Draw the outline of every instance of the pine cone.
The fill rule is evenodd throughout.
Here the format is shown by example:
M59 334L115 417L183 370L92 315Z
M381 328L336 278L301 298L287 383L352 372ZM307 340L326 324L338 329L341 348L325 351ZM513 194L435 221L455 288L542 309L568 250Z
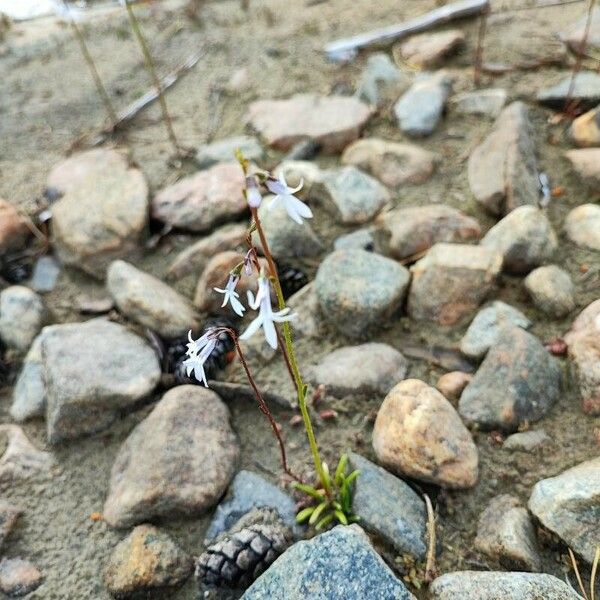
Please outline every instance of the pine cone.
M263 522L253 523L244 526L240 529L235 527L212 543L198 559L196 569L196 576L199 582L209 585L224 586L234 588L244 588L248 586L272 564L278 556L286 550L290 543L291 538L289 529L279 519L272 522Z

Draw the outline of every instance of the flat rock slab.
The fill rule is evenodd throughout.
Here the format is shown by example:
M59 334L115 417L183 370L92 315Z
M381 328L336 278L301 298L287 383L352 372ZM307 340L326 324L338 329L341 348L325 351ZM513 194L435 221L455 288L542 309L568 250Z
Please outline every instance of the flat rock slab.
M521 102L514 102L501 111L489 135L472 151L468 161L468 179L471 190L476 199L487 211L496 216L502 216L519 206L536 204L539 197L539 177L535 149L527 107Z
M401 208L385 213L381 219L383 237L387 238L383 243L388 253L395 258L402 260L419 254L427 250L437 243L442 242L460 243L479 238L481 229L477 221L458 210L445 205L430 205Z
M160 379L160 367L155 352L145 341L122 326L103 319L95 319L84 323L67 324L54 327L43 336L42 342L43 378L45 382L47 403L46 417L48 442L55 444L99 431L108 427L118 418L120 411L134 404L151 393Z
M197 172L159 191L152 200L152 214L154 218L175 228L195 232L209 231L216 225L224 222L238 219L248 211L247 204L242 192L245 182L242 170L237 162L230 162L215 165L209 169Z
M345 336L353 338L361 338L371 329L395 313L401 307L410 279L408 270L392 260L363 250L337 250L326 257L319 267L316 277L316 290L318 302L326 320Z
M594 7L591 14L591 18L588 26L588 18L587 14L571 25L564 31L559 34L560 40L568 46L570 50L576 54L586 53L590 50L596 50L600 49L600 8Z
M372 342L356 346L346 346L333 351L322 359L319 364L311 368L309 377L315 386L323 384L327 393L339 397L355 394L382 396L388 393L392 387L405 378L408 370L408 362L404 356L394 348L386 344Z
M384 600L414 600L414 596L409 592L401 581L397 579L381 558L374 550L365 534L357 525L347 527L339 526L310 540L296 543L281 556L273 564L242 596L243 600L328 600L363 600L367 598L376 598Z
M104 573L104 580L109 592L118 597L128 596L179 585L191 575L193 568L192 558L179 548L165 532L151 525L139 525L128 536L116 545L110 557Z
M522 571L539 571L541 567L541 560L537 546L534 528L526 508L522 506L516 498L507 494L503 494L492 499L480 516L475 544L475 548L501 564L504 568Z
M551 575L516 572L493 572L461 571L443 575L437 578L430 587L430 591L432 600L494 600L577 600L581 597L563 581Z
M574 120L569 130L569 135L571 139L577 146L584 147L596 146L600 145L600 107L597 107L581 115Z
M519 310L501 301L495 301L479 311L471 323L460 343L460 349L463 354L475 359L481 359L486 354L490 347L496 343L504 326L510 324L526 329L531 326L531 321Z
M441 161L441 156L412 144L400 143L377 138L362 138L349 145L344 151L341 158L343 164L352 165L368 172L386 185L392 188L405 184L412 184L417 185L425 182L433 175Z
M96 277L103 278L109 263L118 258L129 258L138 252L139 243L146 231L148 220L148 186L140 170L131 168L123 155L114 150L96 149L71 156L54 167L47 180L47 187L62 195L61 199L52 205L52 225L53 245L58 257L63 263L83 270Z
M387 395L378 411L373 432L373 447L380 463L394 472L424 481L451 488L468 488L474 486L478 477L478 452L470 433L463 424L454 407L434 388L417 379L408 379L396 385Z
M555 85L541 90L537 94L537 100L540 104L556 109L563 109L567 100L574 102L580 110L587 110L595 107L600 101L600 75L592 71L581 71L575 77L573 86L571 73Z
M45 314L45 309L43 301L37 293L25 286L15 285L6 288L0 292L0 337L7 346L22 352L26 352L41 329Z
M361 130L371 116L371 109L364 103L354 98L341 96L320 96L309 94L300 94L285 100L261 100L251 103L246 120L265 140L267 144L280 150L286 151L302 140L309 139L319 144L325 153L339 153L348 144L358 138Z
M533 431L519 432L511 435L506 438L502 446L502 448L512 452L533 452L551 443L552 439L544 430L535 430Z
M596 549L600 543L600 531L598 527L598 508L600 501L600 457L582 463L554 477L542 480L535 484L528 505L529 509L542 525L559 536L576 554L581 555L589 564L593 562Z
M538 309L553 318L562 318L575 309L575 288L572 279L566 271L555 265L547 265L534 270L524 279L524 285L533 303Z
M320 183L315 191L311 192L311 197L317 198L329 212L333 213L338 221L345 225L360 225L372 220L390 200L391 196L387 189L375 179L353 166L347 166L322 172Z
M256 473L250 471L242 470L233 479L226 498L217 507L215 513L205 535L206 540L211 540L230 528L242 517L253 509L266 507L275 509L282 521L290 528L296 528L295 514L296 515L295 501L280 489Z
M401 57L410 64L422 68L429 68L437 66L444 62L444 60L464 45L465 36L462 31L454 29L444 31L431 33L429 32L412 36L406 41L401 43L399 47Z
M600 251L600 206L595 204L582 204L570 211L565 220L565 231L569 239L577 245L591 250Z
M419 560L424 559L426 554L426 525L427 521L425 505L421 497L405 482L358 454L350 453L349 462L352 470L358 469L360 473L354 485L352 510L360 519L361 527L383 539L400 554L408 554Z
M245 159L252 161L260 161L264 159L265 155L264 149L256 138L249 136L236 136L215 141L211 143L200 146L196 154L196 161L199 167L205 169L219 163L231 162L236 160L236 151L240 149Z
M226 406L214 392L198 386L186 385L176 387L166 393L147 418L134 429L120 448L111 471L110 488L103 512L106 522L113 527L123 528L160 517L187 516L196 515L215 505L226 490L233 475L239 455L239 444L229 422L230 416Z
M426 73L418 75L411 87L403 94L394 107L394 114L402 131L411 137L424 137L432 134L441 119L447 100L452 88L452 79L446 74L441 72L432 74Z
M408 297L408 312L411 317L418 320L433 320L442 325L453 325L475 311L491 292L502 266L502 257L495 251L479 246L460 244L438 243L429 250L426 255L411 267L412 281Z
M506 326L501 332L496 343L489 350L486 357L472 380L462 393L459 404L459 413L466 421L476 424L483 429L497 429L515 431L522 423L537 421L547 413L558 398L561 391L561 381L560 370L556 361L546 350L537 338L518 327Z
M43 580L43 576L36 566L30 561L19 558L3 558L0 562L0 591L10 596L25 596L39 587Z
M549 221L544 212L533 206L521 206L513 210L489 230L480 242L481 246L488 248L501 254L503 261L503 270L512 273L523 274L551 260L558 247L557 237Z
M499 115L505 104L507 99L507 93L505 89L499 88L489 88L456 94L450 100L450 105L457 114L480 115L495 118Z
M196 329L198 325L196 316L190 302L169 286L157 278L138 269L125 261L119 260L112 263L107 272L107 288L120 312L132 320L159 333L164 338L173 338L183 335L192 329Z

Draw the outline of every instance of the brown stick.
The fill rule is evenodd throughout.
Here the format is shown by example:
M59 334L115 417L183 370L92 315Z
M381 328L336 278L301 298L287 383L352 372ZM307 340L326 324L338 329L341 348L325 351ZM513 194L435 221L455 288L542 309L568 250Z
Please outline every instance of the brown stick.
M424 494L428 518L427 522L428 540L428 547L425 574L425 581L429 583L435 579L436 575L435 555L436 553L436 540L435 517L431 501L428 495Z
M480 18L476 51L474 62L474 85L479 88L481 81L481 68L483 60L483 56L485 37L487 29L487 22L490 11L489 4L483 11Z

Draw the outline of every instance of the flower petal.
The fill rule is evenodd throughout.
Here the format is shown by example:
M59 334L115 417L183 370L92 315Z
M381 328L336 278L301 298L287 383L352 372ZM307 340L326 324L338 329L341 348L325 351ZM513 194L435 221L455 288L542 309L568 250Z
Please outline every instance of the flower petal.
M268 319L264 321L263 326L265 337L267 342L272 348L276 350L278 345L277 335L275 327L274 322Z
M310 208L303 202L294 196L290 195L287 201L292 204L295 208L298 214L305 218L312 218L313 214Z
M233 310L238 316L242 317L245 310L246 310L242 303L234 296L232 296L230 300L231 306Z
M262 324L263 318L260 313L250 324L247 328L239 337L240 340L246 340L250 338L259 329Z

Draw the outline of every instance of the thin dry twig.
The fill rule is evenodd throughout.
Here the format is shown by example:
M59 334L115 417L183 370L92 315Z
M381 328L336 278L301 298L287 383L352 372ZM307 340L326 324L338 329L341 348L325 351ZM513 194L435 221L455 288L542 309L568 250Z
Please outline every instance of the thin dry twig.
M585 600L589 600L584 586L582 580L579 570L578 566L577 561L571 548L568 548L568 551L572 564L577 580L579 586L582 594Z
M485 40L485 36L487 31L487 23L490 12L489 4L481 13L478 34L476 51L474 59L474 85L479 88L481 81L481 70Z
M426 506L428 519L427 521L428 541L428 548L424 579L428 584L435 579L437 570L436 567L435 557L436 553L436 539L435 516L431 501L428 495L424 493L424 498Z

